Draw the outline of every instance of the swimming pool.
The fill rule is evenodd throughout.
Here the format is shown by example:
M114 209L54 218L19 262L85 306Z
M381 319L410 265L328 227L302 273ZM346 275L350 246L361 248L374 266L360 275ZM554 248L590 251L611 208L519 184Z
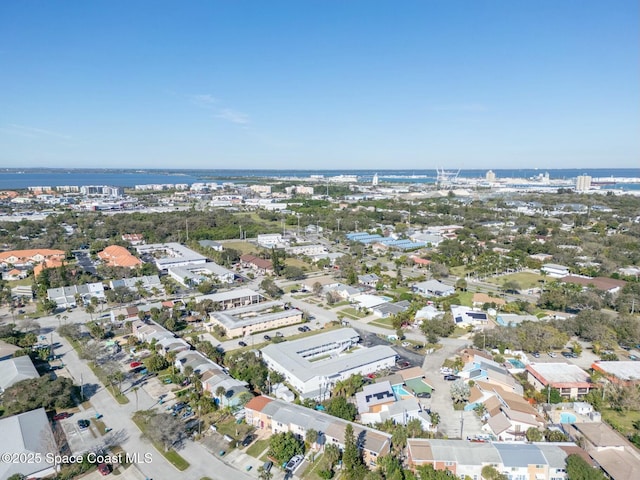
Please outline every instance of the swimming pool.
M577 418L574 414L565 412L560 414L560 423L566 424L567 423L572 424L576 422Z
M524 363L519 360L515 359L508 359L508 362L512 364L514 368L524 369L525 367Z
M402 385L393 385L392 388L396 396L401 397L409 396L411 395L408 391L404 389Z

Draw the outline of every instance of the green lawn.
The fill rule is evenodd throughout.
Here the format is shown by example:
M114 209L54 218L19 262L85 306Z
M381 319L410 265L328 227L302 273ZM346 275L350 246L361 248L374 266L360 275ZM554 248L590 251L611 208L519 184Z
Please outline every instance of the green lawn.
M393 330L394 329L392 325L393 321L394 320L390 317L386 318L383 318L377 319L369 323L376 326Z
M458 292L457 295L460 301L460 304L464 306L472 307L473 292L465 291L467 292Z
M497 285L501 285L508 281L515 281L520 285L522 289L526 289L533 288L539 285L539 281L543 279L544 277L538 274L527 272L519 272L517 273L511 274L498 277L492 277L485 280L489 283L492 283Z
M228 248L237 250L245 254L254 254L258 252L258 250L256 246L248 242L244 241L236 240L238 241L228 241L222 242L224 247L224 248Z
M269 439L262 439L256 441L251 445L247 448L246 453L251 456L255 458L259 458L266 449L269 448Z
M339 313L341 313L351 318L355 319L364 318L366 315L360 312L359 312L354 308L346 308L339 311Z
M228 435L238 441L242 441L242 440L246 435L254 430L253 427L243 422L239 424L236 421L235 417L231 416L222 422L216 423L216 427L218 432L223 435Z
M309 464L309 465L306 469L301 477L302 478L310 480L321 480L321 478L317 473L325 468L326 468L325 462L323 460L323 454L319 454L316 458L314 462Z
M633 423L640 420L640 411L634 411L620 412L609 409L603 409L601 412L603 420L610 424L614 428L623 434L628 435L636 432Z

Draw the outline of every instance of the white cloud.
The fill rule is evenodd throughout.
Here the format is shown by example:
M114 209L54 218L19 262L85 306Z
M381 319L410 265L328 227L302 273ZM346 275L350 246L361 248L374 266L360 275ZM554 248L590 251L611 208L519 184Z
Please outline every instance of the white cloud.
M249 116L246 114L241 112L226 108L217 111L216 117L223 119L235 124L242 125L247 125L249 122Z
M197 94L195 95L190 95L189 97L191 102L196 105L203 108L210 108L218 102L217 98L216 98L210 94Z

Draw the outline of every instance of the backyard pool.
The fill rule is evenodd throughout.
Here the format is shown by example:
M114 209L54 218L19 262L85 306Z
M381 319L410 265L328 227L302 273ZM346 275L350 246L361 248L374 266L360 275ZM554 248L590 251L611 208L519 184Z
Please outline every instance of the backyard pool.
M402 385L393 385L392 388L394 392L397 397L401 397L411 396L411 395L408 391L404 389Z
M514 368L522 369L526 368L525 367L524 363L517 359L508 359L508 362L512 364Z
M570 423L568 424L572 424L576 422L577 418L574 414L564 412L566 413L561 413L560 418L560 423L565 424Z

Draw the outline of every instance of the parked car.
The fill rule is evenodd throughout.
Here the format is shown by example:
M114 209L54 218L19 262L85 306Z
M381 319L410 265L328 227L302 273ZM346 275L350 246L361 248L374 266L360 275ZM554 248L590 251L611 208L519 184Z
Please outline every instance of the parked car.
M303 326L299 326L301 327L298 327L298 331L301 332L305 332L305 328Z
M268 335L264 335L264 340L269 341L271 341L271 337Z
M405 341L401 343L402 347L406 347L405 348L410 346L412 344L409 342Z
M285 470L289 472L293 473L296 469L302 462L305 458L301 455L296 455L290 459L285 466Z
M100 473L104 476L109 475L111 472L111 465L104 463L100 463L97 468Z
M540 358L540 353L538 352L533 352L532 355L535 358Z
M130 368L136 368L141 366L142 364L141 362L135 361L130 363Z
M444 380L449 381L454 381L459 379L460 377L456 375L450 374L448 374L444 376Z
M554 358L558 355L554 352L550 351L549 353L548 351L548 356L552 358Z
M254 436L252 435L247 435L242 441L242 446L245 447L246 447L251 444L254 439Z
M273 466L273 462L269 460L270 461L266 461L263 466L263 470L266 472L269 472Z
M90 421L85 419L81 419L77 421L77 424L80 429L84 429L89 427L90 425Z
M240 347L245 347L248 345L243 341L239 341L238 343Z
M283 334L280 332L276 332L276 337L283 337Z
M58 421L64 419L69 418L72 414L68 412L61 412L53 416L53 420L56 421Z
M396 362L396 365L401 368L406 368L410 366L410 363L407 361L400 361Z
M227 453L226 452L225 450L221 450L218 452L219 456L223 456Z
M417 392L417 397L420 398L431 398L431 393L427 392L419 392L418 394Z

